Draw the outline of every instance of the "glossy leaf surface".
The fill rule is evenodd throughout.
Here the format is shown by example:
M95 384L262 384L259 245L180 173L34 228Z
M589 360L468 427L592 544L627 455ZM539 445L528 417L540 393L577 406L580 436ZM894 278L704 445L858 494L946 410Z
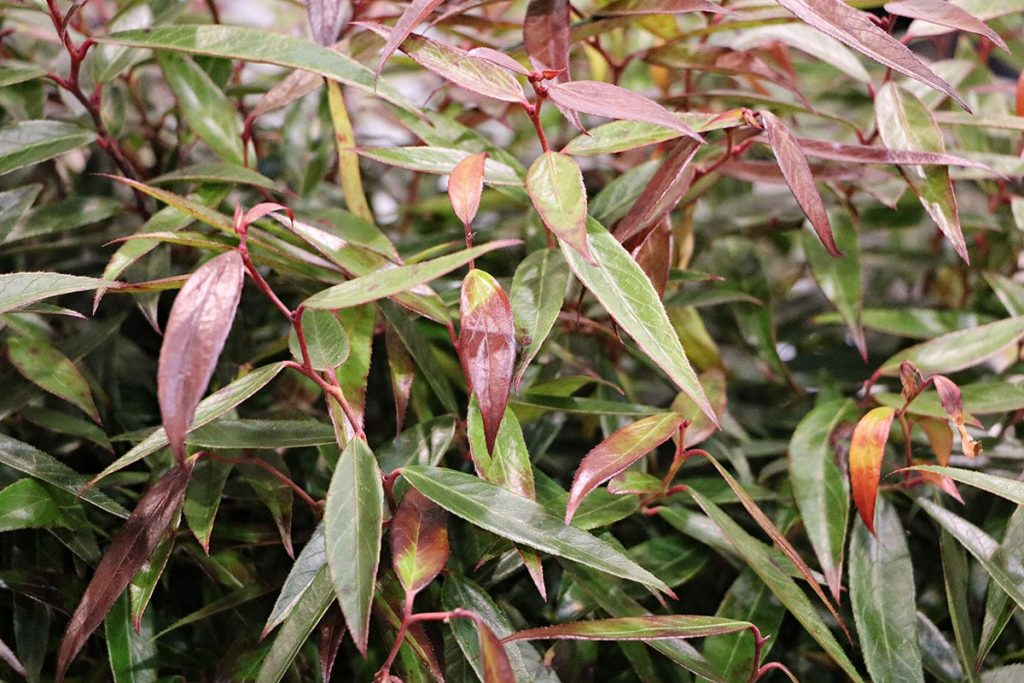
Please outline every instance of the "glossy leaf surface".
M859 420L853 434L850 447L849 459L850 479L853 499L861 518L868 530L874 533L874 519L877 494L881 471L881 466L895 411L888 407L879 407L870 411Z

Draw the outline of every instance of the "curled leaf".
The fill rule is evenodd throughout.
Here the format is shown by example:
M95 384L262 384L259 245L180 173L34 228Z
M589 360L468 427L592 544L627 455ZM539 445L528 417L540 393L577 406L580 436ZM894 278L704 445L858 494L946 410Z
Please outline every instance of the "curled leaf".
M874 514L883 456L896 410L890 407L877 407L862 417L856 426L852 438L849 456L849 466L853 500L864 523L868 530L874 533Z
M390 532L392 560L395 572L407 594L416 594L430 583L444 569L449 553L447 523L447 512L415 489L409 489L404 495L391 523Z
M936 375L932 378L944 410L946 411L959 433L964 454L968 457L975 457L981 453L982 449L981 444L974 440L966 431L962 397L959 387L949 379L941 375Z
M197 407L205 392L227 338L240 298L244 277L244 265L239 252L232 250L212 259L196 270L175 299L167 324L158 364L158 395L163 423L171 448L180 463L185 458L185 435L192 423Z

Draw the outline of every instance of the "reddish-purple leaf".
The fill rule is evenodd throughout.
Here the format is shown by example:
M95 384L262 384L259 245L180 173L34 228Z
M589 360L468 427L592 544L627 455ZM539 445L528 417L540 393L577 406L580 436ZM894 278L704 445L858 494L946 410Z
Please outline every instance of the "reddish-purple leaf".
M796 138L785 124L769 112L760 112L760 119L784 177L798 203L829 254L838 257L840 253L836 245L826 208L817 187L809 165Z
M159 358L157 383L159 402L164 426L172 449L179 462L185 459L185 436L191 425L196 409L206 390L230 330L239 302L244 279L244 267L241 255L233 249L210 260L193 273L176 298L168 320Z
M294 214L288 207L274 202L266 202L255 205L243 214L240 213L240 209L236 207L236 225L247 227L256 221L270 214L278 212L286 213L291 221L294 222Z
M346 633L346 627L342 612L335 601L321 621L319 629L319 654L322 679L325 683L329 682L338 651Z
M27 679L30 676L22 663L15 654L4 641L0 638L0 660L4 661L15 673Z
M381 58L375 73L375 79L379 77L386 63L390 57L409 35L416 26L424 21L435 8L441 4L442 0L412 0L406 8L388 37L381 54Z
M602 16L644 15L661 14L677 14L693 12L700 12L734 14L729 10L706 0L616 0L596 11L595 15Z
M935 24L973 33L986 37L1005 51L1009 52L1009 48L1001 36L989 27L986 23L955 4L947 0L898 0L900 1L886 3L883 8L890 14L914 19L918 19Z
M923 480L949 495L963 505L964 501L960 494L955 481L945 474L925 470L921 470L919 473Z
M597 81L581 80L554 84L548 87L549 98L560 107L594 115L616 119L640 121L664 126L678 131L702 143L703 139L669 111L654 101L644 96L614 85Z
M645 615L566 623L520 631L503 639L506 643L524 640L570 639L575 640L639 640L644 641L681 638L698 638L726 634L749 629L753 626L748 622L712 616L694 615Z
M479 208L483 186L485 163L488 156L488 152L480 152L462 159L451 172L448 185L448 192L451 203L456 214L466 227L471 224Z
M882 64L950 96L964 108L968 109L966 104L949 84L937 75L908 48L876 25L868 14L852 7L841 0L776 0L780 4L804 22Z
M849 455L849 469L853 500L866 527L874 535L874 515L882 461L895 412L892 407L877 407L862 417L856 426L852 438Z
M591 450L581 462L575 474L566 508L565 523L569 525L575 512L585 497L601 484L627 468L676 434L684 418L676 413L663 413L639 420L615 432Z
M568 0L530 0L524 21L523 30L524 45L532 66L539 71L549 70L562 72L555 78L558 83L569 80L569 50L571 42L570 33L570 5Z
M469 389L476 396L481 413L488 452L492 450L509 398L515 358L514 324L510 302L506 293L492 276L479 269L472 269L464 280L461 293L461 325L458 343L458 352Z
M485 47L477 47L471 49L467 52L467 56L479 58L493 63L515 73L526 76L530 75L530 71L518 61L507 54L493 48Z
M658 220L641 243L632 253L634 258L648 277L658 294L659 298L663 298L667 285L672 264L673 248L673 238L670 220L667 215Z
M385 343L396 410L396 434L401 432L415 376L415 364L398 334L389 324L385 331Z
M981 444L974 440L966 431L962 397L960 390L955 383L941 375L936 375L932 378L944 410L953 422L959 433L964 454L969 457L975 457L980 454L982 449Z
M390 534L392 561L395 572L407 595L415 595L437 577L444 568L449 554L447 523L447 512L417 490L410 488L404 495L391 523Z
M350 3L342 0L307 0L307 14L314 38L322 46L331 46L336 40L341 29L351 15Z
M517 679L514 674L504 646L489 627L479 619L477 625L483 672L483 683L515 683Z
M115 536L99 564L79 604L71 618L58 651L56 681L62 682L70 664L139 570L164 538L178 517L184 498L192 467L191 463L185 463L170 470L143 496L123 527Z
M984 164L951 154L908 150L892 150L887 148L804 138L797 138L800 147L806 156L856 164L937 165L954 166L981 169L998 176L999 172Z
M526 189L534 206L546 227L560 239L575 250L589 263L594 263L588 247L586 234L587 198L581 170L574 160L567 155L547 150L532 163L526 176Z
M911 401L919 394L926 385L925 379L922 374L912 362L908 360L904 360L899 367L899 376L902 387L901 394L905 401Z
M644 236L647 231L655 225L657 221L674 209L691 185L694 175L694 168L689 164L700 146L692 139L680 139L669 151L658 170L633 204L628 212L615 227L613 234L622 244L631 244Z

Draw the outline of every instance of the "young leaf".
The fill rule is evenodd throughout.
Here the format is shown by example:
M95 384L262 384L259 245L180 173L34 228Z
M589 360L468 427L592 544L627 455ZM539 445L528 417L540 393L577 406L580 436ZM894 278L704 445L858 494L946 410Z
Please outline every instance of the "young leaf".
M175 456L180 463L185 458L185 436L192 422L227 338L240 298L244 277L244 266L240 254L233 250L212 259L196 270L179 293L169 316L159 358L158 375L158 394L164 428Z
M341 0L308 0L307 5L307 15L314 38L319 44L328 47L334 43L341 29L346 22L351 11L347 4Z
M461 297L461 323L458 342L458 352L469 389L478 401L483 421L488 451L492 450L510 395L512 374L515 362L514 326L511 307L508 297L494 278L479 268L469 271L463 282Z
M619 221L614 230L615 237L624 244L632 244L654 226L656 222L673 210L691 186L696 170L689 164L699 148L698 144L689 138L676 142L665 156L655 174L645 185L625 216ZM595 211L598 204L595 200Z
M143 496L121 530L117 533L99 564L68 625L58 652L56 681L62 682L70 664L80 651L92 632L96 629L137 572L164 538L179 514L191 471L191 464L186 463L171 469Z
M489 626L480 621L477 625L482 664L484 683L515 683L516 679L503 643L495 635Z
M701 143L703 139L668 110L652 100L644 96L614 85L597 81L583 80L552 84L548 89L549 98L557 105L566 109L610 118L640 121L661 125L678 131Z
M76 125L59 121L41 120L12 122L0 127L0 175L54 158L70 151L89 144L96 139L96 133Z
M881 139L887 148L894 150L917 150L926 152L945 153L945 146L941 132L927 107L913 95L891 82L881 88L876 98L875 109L877 124ZM956 199L948 169L944 167L926 167L915 166L905 169L904 175L908 184L920 200L922 205L951 244L958 255L969 265L970 261L960 222Z
M863 416L857 424L852 437L849 455L849 466L853 500L864 523L868 530L874 533L874 514L883 457L895 412L893 408L884 406L873 409Z
M781 5L809 25L882 64L950 96L967 110L966 104L949 84L938 76L907 47L874 24L867 13L849 6L841 0L775 0Z
M786 182L804 213L810 221L822 244L831 256L839 257L840 253L836 245L827 211L817 187L809 165L796 138L785 124L770 112L760 112L760 119Z
M386 63L390 57L406 39L417 25L421 23L441 4L442 0L412 0L404 10L388 37L386 43L381 52L381 56L374 76L378 79Z
M564 258L554 249L546 249L532 252L517 266L513 279L510 294L510 300L514 318L516 339L522 349L518 366L514 375L514 385L517 393L525 371L538 353L551 330L561 310L570 276L570 270Z
M933 381L941 403L949 417L954 423L960 435L961 443L964 454L969 457L975 457L981 453L981 444L974 440L966 431L962 397L959 387L949 379L941 375L934 375Z
M392 325L387 325L385 332L385 344L391 380L392 392L394 397L396 416L396 434L401 433L415 377L415 363Z
M453 208L457 216L468 229L476 215L479 208L483 186L485 162L488 155L485 151L466 157L457 164L450 175L448 185L448 194Z
M21 335L8 337L7 343L9 358L12 364L21 375L44 390L76 406L98 423L100 418L87 381L72 361L50 344L46 339Z
M855 418L855 405L851 400L840 399L819 404L798 423L789 445L789 470L794 495L804 526L833 596L838 604L841 598L843 555L849 511L849 494L846 480L836 462L836 453L831 444L831 434L840 423Z
M392 560L396 575L408 595L415 595L430 583L443 570L448 558L449 550L447 524L447 512L414 489L409 489L404 495L391 523L390 536Z
M402 474L411 484L429 498L454 514L485 530L517 543L597 569L606 573L633 581L663 592L670 592L665 584L642 568L613 546L573 526L568 526L536 503L471 475L447 469L422 466L402 467Z
M332 583L357 649L365 655L367 648L370 614L381 548L384 496L380 472L374 456L363 439L353 438L339 458L328 490L324 517L326 555Z
M676 434L684 418L676 413L664 413L640 420L617 431L587 453L575 473L566 510L565 523L569 525L576 510L586 495L601 484L622 471Z
M566 0L529 0L523 26L523 42L534 70L560 72L556 78L560 82L569 80L569 53L571 41L570 34L571 21L570 14L570 3Z
M916 634L916 606L913 565L902 525L895 509L883 499L877 511L877 532L869 533L863 525L855 524L850 547L850 585L851 601L861 647L868 670L873 680L923 682L921 655Z
M1000 35L993 30L984 22L952 2L944 0L899 0L895 2L887 2L884 6L885 11L893 15L916 19L920 19L929 23L969 32L986 37L1008 53L1010 49Z
M526 188L534 207L544 223L560 240L574 249L589 263L595 263L588 249L586 235L587 197L580 168L570 156L547 150L532 163L526 178Z

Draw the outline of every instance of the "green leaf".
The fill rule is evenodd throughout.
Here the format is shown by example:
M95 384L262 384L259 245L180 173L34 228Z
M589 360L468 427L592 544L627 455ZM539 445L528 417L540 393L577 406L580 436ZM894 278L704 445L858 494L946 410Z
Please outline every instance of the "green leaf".
M968 670L978 669L978 663L983 662L1017 610L1007 594L997 585L990 582L986 597L985 613L980 641L975 651L972 639L969 649L965 650L964 665ZM999 553L1004 556L1013 556L1024 542L1024 507L1018 507L1013 513L1007 523L1006 530L1000 543Z
M340 52L322 47L308 40L275 32L246 27L219 25L181 25L120 32L95 38L99 43L184 52L259 63L267 63L309 71L353 87L371 95L375 95L404 109L415 112L418 108L408 101L384 80L375 83L372 72Z
M273 181L253 169L234 163L212 162L195 164L166 173L149 180L150 184L156 184L178 182L224 184L234 185L239 184L265 188L271 190L278 189Z
M0 192L0 243L4 242L9 234L19 223L21 219L31 207L42 189L42 184L28 184L17 188Z
M960 386L965 413L973 415L981 415L1005 413L1024 408L1024 383L1007 378L1005 382L989 382ZM934 417L945 420L949 417L936 393L928 392L916 398L910 405L907 412L911 414ZM890 392L881 392L872 396L882 404L896 408L902 407L904 401L900 395Z
M842 255L838 258L829 255L818 240L808 233L802 233L804 250L812 274L825 297L834 304L845 322L862 357L867 360L867 352L861 320L862 292L859 242L855 226L847 212L831 212L830 218L836 246Z
M956 639L962 668L969 673L969 679L976 682L977 678L973 664L977 653L969 603L969 588L970 574L965 551L946 530L942 529L940 535L940 551L945 590L952 629ZM999 591L1004 596L1005 592Z
M663 592L671 592L666 585L612 546L573 526L567 526L536 503L468 474L435 467L411 466L402 469L403 476L422 493L454 514L487 531L542 552L572 560L618 577L637 582Z
M672 327L662 303L650 281L626 250L606 229L594 220L588 220L589 249L597 265L591 265L574 250L563 244L562 250L573 271L616 321L637 343L650 359L662 369L682 391L689 395L714 424L718 426L718 419L707 400L676 333Z
M263 449L294 448L323 445L334 442L334 431L330 425L312 419L294 420L239 420L221 419L196 429L189 434L187 441L191 445L207 449L221 450L232 449Z
M128 589L132 625L136 631L141 631L147 607L170 557L175 543L176 531L167 534L143 565L139 568Z
M830 435L841 422L854 420L858 415L854 402L846 399L838 399L820 404L803 417L793 433L789 446L789 472L795 499L808 536L836 602L840 599L844 547L849 513L849 498L847 478L837 465L835 451L831 444Z
M276 683L284 677L299 651L334 600L335 595L326 566L318 571L309 586L302 594L283 623L261 665L257 678L257 683Z
M876 120L881 139L889 150L946 153L941 131L925 105L912 94L899 88L895 82L889 82L880 89L875 101ZM957 209L957 204L947 166L904 166L904 177L929 215L953 246L955 251L966 263L970 263Z
M190 431L209 423L233 409L258 392L277 376L285 366L281 361L254 370L232 383L220 389L201 401L197 408ZM105 477L130 465L167 446L169 441L165 431L161 426L93 478L92 482L96 482Z
M782 570L773 563L771 554L765 546L747 533L716 505L691 489L688 494L721 529L733 547L743 558L748 565L797 619L804 628L853 681L863 682L862 678L800 587Z
M457 149L433 146L415 146L413 147L364 147L357 150L361 156L383 164L420 172L441 175L450 175L459 163L473 154ZM522 187L524 181L517 170L497 160L489 158L484 163L484 182L491 185Z
M96 133L73 124L52 120L34 120L10 123L0 128L0 175L54 158L72 150L89 144L96 139Z
M438 278L489 252L519 244L519 240L497 240L487 244L474 247L428 261L378 270L322 291L303 302L303 306L314 309L339 309L352 307L404 292Z
M764 635L773 635L778 633L786 612L785 608L753 571L748 568L743 570L729 588L717 610L716 616L748 621L754 623ZM706 641L703 650L705 656L724 676L725 680L741 680L753 671L755 638L752 632L746 631ZM762 661L771 649L776 638L771 638L762 646Z
M916 604L913 565L899 516L893 507L881 498L876 512L875 533L871 534L863 524L855 523L850 548L849 576L851 600L862 652L870 675L875 680L923 681L921 657L916 634Z
M677 638L697 638L727 634L748 629L752 626L749 622L704 615L672 615L664 616L652 615L647 616L624 617L567 623L519 631L503 639L506 643L524 640L572 639L593 640L651 640Z
M234 465L208 456L199 460L194 468L183 507L186 522L204 551L208 554L215 518L220 505L225 484Z
M58 503L44 486L32 479L21 479L0 490L0 532L32 528L42 528L60 525L65 525L65 520Z
M41 300L69 293L91 290L116 284L107 280L56 273L44 272L19 272L17 273L0 274L0 313L11 311Z
M547 150L533 162L528 171L526 179L526 188L534 207L546 227L559 238L560 243L571 247L589 264L595 263L587 245L587 196L580 168L571 157Z
M8 338L8 352L11 363L24 377L46 391L76 406L98 423L100 419L89 385L74 363L49 343L45 338L17 335Z
M513 278L510 294L517 340L522 349L519 362L514 377L514 383L517 389L529 365L538 353L551 330L561 310L569 280L570 270L565 260L553 248L531 252L517 267Z
M6 87L14 85L39 78L46 74L46 69L27 62L11 60L2 60L0 63L0 87Z
M1024 505L1024 482L1017 480L959 468L924 465L919 465L909 469L932 472L947 476L954 480L991 493L1006 499L1018 505Z
M563 149L562 153L577 156L592 156L617 153L678 138L685 134L681 130L643 121L619 120L597 126L571 140ZM700 112L672 112L682 123L698 133L735 127L742 122L739 118Z
M350 354L349 340L335 313L331 311L310 310L302 312L302 324L304 336L312 367L318 370L333 369L343 364ZM303 355L294 326L289 334L288 344L293 357L303 363Z
M133 626L129 606L129 602L127 592L119 598L105 619L105 634L110 667L114 683L154 683L158 680L155 665L157 650L153 635L152 618L145 618L140 622L138 632Z
M278 530L282 544L289 557L294 557L291 539L294 495L293 489L266 469L249 463L239 465L239 470L245 480L252 488L270 513ZM287 463L278 451L261 453L258 457L271 467L287 477L290 473Z
M416 320L397 307L385 303L381 308L382 313L404 344L445 409L451 413L460 413L450 382L434 355L432 344L423 335Z
M195 133L226 162L237 165L245 164L242 137L242 123L234 106L205 71L186 55L160 50L156 55L167 85L173 93L178 105L178 111Z
M1024 316L1001 320L991 323L950 333L902 350L885 361L879 371L886 376L897 376L900 363L909 359L923 374L950 373L982 363L1008 346L1017 342L1024 336Z
M324 520L327 561L333 586L353 639L362 654L366 652L369 629L370 609L372 604L381 549L384 496L380 472L375 458L364 440L355 437L349 443L337 462L327 495Z
M452 415L442 415L407 429L390 441L377 449L376 455L382 471L390 472L403 466L412 464L427 465L437 465L448 450L454 439L456 428L456 418Z
M919 611L916 613L918 641L924 669L940 680L949 683L958 683L971 678L965 675L956 650L943 633L926 615Z
M635 513L640 504L636 496L611 494L607 489L597 489L584 499L572 520L572 526L587 530L608 526L626 518ZM564 517L568 501L568 493L554 480L537 469L535 476L537 499L545 509L560 519Z
M324 526L321 522L316 528L298 556L283 583L279 594L272 608L262 632L263 638L290 616L306 594L313 586L319 575L326 573L326 556L324 534Z

